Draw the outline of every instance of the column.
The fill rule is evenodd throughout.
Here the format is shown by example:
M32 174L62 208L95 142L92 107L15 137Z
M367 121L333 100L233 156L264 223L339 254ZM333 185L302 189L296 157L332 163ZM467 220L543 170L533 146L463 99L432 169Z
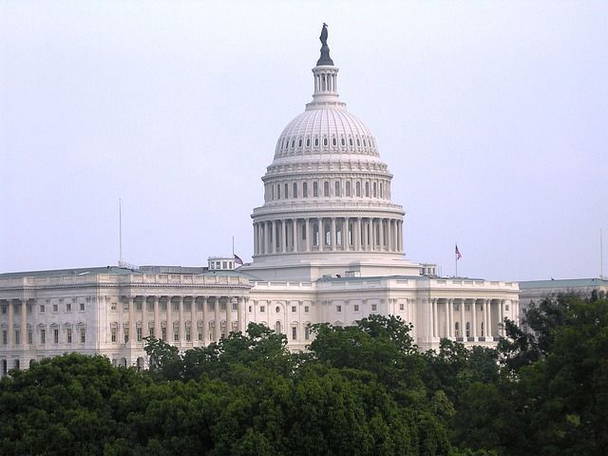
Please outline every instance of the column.
M401 253L403 251L402 240L402 223L403 222L399 221L397 223L397 241L398 249Z
M438 300L436 297L433 301L434 319L433 324L434 328L434 335L437 339L439 337L438 324L439 317L438 314Z
M172 300L170 296L168 296L166 306L167 306L166 311L166 318L167 320L166 324L167 330L167 339L166 343L173 344L173 327L172 304Z
M219 312L220 301L219 297L216 296L214 299L214 338L217 343L220 339L221 329L220 325ZM273 221L273 225L274 227L274 223Z
M134 345L137 341L136 335L135 312L135 297L128 297L128 309L129 337L129 345Z
M454 338L454 331L453 310L453 298L452 300L451 298L447 300L448 310L448 336L450 339Z
M460 299L460 314L461 312L460 330L461 336L463 341L466 341L466 331L465 310L465 299Z
M152 300L153 298L154 312L154 336L157 340L161 338L161 326L159 306L160 298L153 295Z
M332 216L331 221L331 234L330 238L331 242L331 250L334 251L336 250L337 233L336 230L336 218Z
M297 225L297 219L292 219L293 239L293 252L296 253L298 252L298 244Z
M361 245L362 236L361 235L361 217L357 217L355 224L355 228L353 236L353 240L355 245L355 249L356 251L360 251L362 250Z
M374 224L374 218L370 219L371 239L371 246L370 246L372 251L376 250L376 243L377 241L376 236L376 232Z
M271 249L271 253L276 253L277 240L276 237L276 222L274 219L271 223L272 228L271 235L271 245L272 243Z
M393 250L392 228L392 219L388 219L387 222L387 249L389 252Z
M484 303L484 335L486 339L486 340L490 340L491 336L490 314L490 306L491 300L485 298Z
M8 304L8 348L10 349L14 347L14 313L13 302L12 298L7 300Z
M197 334L198 330L197 321L197 314L198 312L196 308L196 304L197 297L193 295L192 298L191 308L190 325L190 336L192 344L194 345L194 341L197 340Z
M472 299L472 336L475 342L476 340L477 342L477 327L476 306L476 299Z
M227 338L232 329L232 312L233 298L228 297L227 299L226 306L226 336Z
M311 227L310 218L306 218L304 222L305 223L306 243L306 252L310 252L311 250L311 243L312 235L313 235Z
M178 309L179 327L178 334L179 344L182 345L184 341L184 330L185 326L184 317L184 298L185 297L182 296L178 297L178 305L179 305Z
M22 299L21 312L21 346L24 347L28 344L27 337L28 337L27 322L27 298ZM25 367L27 366L22 366Z
M202 312L201 318L202 320L202 328L203 340L201 341L203 345L207 345L208 337L208 324L206 316L207 309L208 303L207 298L208 297L204 296L201 298Z
M347 216L343 220L343 233L342 237L343 243L343 250L348 251L350 250L351 231L350 228L350 220Z
M385 244L384 241L384 219L379 219L379 249L380 251L384 251Z
M318 224L319 244L319 251L323 251L324 250L325 236L323 223L323 219L322 218L318 218Z
M504 312L505 300L500 300L499 303L499 314L500 318L499 323L499 333L498 331L499 336L504 336L505 331L504 330Z
M141 298L143 299L142 304L142 338L145 337L149 336L148 329L148 319L147 302L147 298L145 295Z
M243 325L243 308L246 304L244 298L237 298L237 317L238 331L244 332Z
M263 248L263 252L265 255L270 253L270 246L269 235L268 222L263 222Z

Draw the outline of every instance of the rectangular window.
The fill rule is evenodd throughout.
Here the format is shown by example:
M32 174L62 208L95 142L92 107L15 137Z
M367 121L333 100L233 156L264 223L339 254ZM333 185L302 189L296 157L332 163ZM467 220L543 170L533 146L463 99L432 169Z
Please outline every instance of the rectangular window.
M466 304L465 307L465 311L470 311L470 304Z
M260 306L260 312L263 313L265 312L265 306Z
M143 332L141 327L137 327L136 329L136 333L137 341L140 342L142 341Z
M153 326L149 328L149 333L150 337L155 338L156 336L155 332L155 328Z
M307 313L309 312L309 306L304 306L304 312Z
M357 312L359 311L359 306L360 305L356 304L354 306L354 311Z
M305 332L305 340L309 340L310 334L310 330L309 326L306 326L304 330Z
M66 312L70 312L72 311L72 307L71 303L66 303Z
M377 309L377 304L372 304L371 307L372 311L376 311Z
M292 312L296 312L296 306L292 306L291 309Z
M85 328L81 328L80 331L80 343L84 344L86 341L86 330Z
M336 310L338 313L342 311L342 307L341 305L337 305L336 308Z
M143 306L142 307L142 302L136 302L135 306L137 311L141 311Z
M252 308L251 304L248 308L248 312L251 313L252 312Z
M15 330L15 344L18 345L20 344L20 330Z
M85 311L85 303L80 303L80 310L81 312Z
M232 303L232 309L233 311L237 311L238 309L238 303Z
M400 303L399 306L400 310L403 311L405 307L404 308L404 303Z
M297 183L293 183L292 199L293 198L297 198Z
M129 328L124 328L123 332L124 334L124 342L125 344L129 342Z
M8 343L8 335L6 330L3 330L2 333L2 341L3 345L7 345Z
M303 183L303 187L302 194L303 192L303 197L306 198L308 197L308 187L306 182Z
M116 302L112 302L111 305L111 309L112 311L116 311L117 307L117 303Z
M111 342L116 343L117 341L117 328L113 328L115 327L111 328Z
M45 313L45 305L40 305L40 313Z
M56 304L53 304L53 312L58 312L58 304L54 303Z
M129 304L128 302L124 302L123 305L123 311L127 312L129 309Z
M173 338L175 342L178 342L180 339L179 328L175 328L174 326L174 331Z
M292 340L296 340L297 338L297 327L293 326L295 327L292 327Z
M186 327L185 330L185 340L188 342L192 341L191 340L191 329L190 327Z
M27 343L31 345L32 343L33 345L33 333L30 329L27 334Z
M199 328L198 331L198 339L199 341L203 341L204 339L204 337L203 333L202 328Z
M509 311L509 306L507 303L505 306L505 311Z
M46 344L46 331L45 329L41 329L40 334L40 343L42 344Z
M313 182L313 197L318 197L319 195L318 186L318 182Z
M164 341L166 341L167 337L167 331L165 327L161 328L161 339Z
M53 331L53 335L54 343L57 344L59 343L59 329L54 329Z
M72 329L67 329L66 331L67 343L70 344L72 343Z

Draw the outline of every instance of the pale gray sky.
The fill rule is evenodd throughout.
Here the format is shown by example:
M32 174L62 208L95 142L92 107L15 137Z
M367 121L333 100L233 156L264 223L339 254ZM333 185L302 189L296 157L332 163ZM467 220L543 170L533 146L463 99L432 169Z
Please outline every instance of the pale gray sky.
M275 2L0 1L0 272L113 264L117 261L117 198L124 198L124 247L126 260L136 264L204 265L207 256L230 253L232 233L236 236L237 252L248 260L252 251L251 209L262 202L261 177L272 159L276 139L285 125L302 110L312 94L311 70L318 57L320 24L327 21L332 58L340 68L340 97L375 133L382 157L394 174L393 199L406 207L405 246L409 259L440 264L444 274L453 274L454 240L464 255L458 272L498 280L592 276L599 274L599 228L604 227L608 241L608 1L563 1Z

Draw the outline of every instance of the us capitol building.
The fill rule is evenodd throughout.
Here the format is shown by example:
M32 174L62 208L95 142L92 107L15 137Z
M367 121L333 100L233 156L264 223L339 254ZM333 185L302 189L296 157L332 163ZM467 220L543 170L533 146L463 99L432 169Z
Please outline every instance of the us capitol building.
M507 317L517 322L519 310L519 288L517 283L436 276L436 266L409 261L403 254L404 207L391 200L391 173L379 155L376 139L362 121L347 111L338 94L338 70L330 57L325 26L321 35L321 56L313 70L314 93L304 112L290 121L278 138L273 160L263 177L264 203L252 212L254 253L252 262L235 268L234 258L210 258L208 267L144 266L137 268L115 266L0 274L0 376L15 368L26 368L34 360L70 352L105 355L116 365L146 366L143 337L158 337L184 350L217 341L231 331L244 331L249 322L263 323L286 336L291 350L304 350L313 338L308 325L320 322L346 326L371 314L396 315L413 324L413 336L421 349L437 348L442 337L474 345L494 346L502 333L501 322Z

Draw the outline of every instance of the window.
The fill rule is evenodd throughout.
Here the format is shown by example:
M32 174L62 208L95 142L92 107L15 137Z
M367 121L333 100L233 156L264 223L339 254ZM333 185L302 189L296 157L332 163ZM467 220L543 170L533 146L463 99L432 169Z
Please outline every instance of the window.
M111 310L114 311L116 310L117 306L116 302L112 302L111 305Z
M292 340L296 340L297 338L297 327L293 326L292 329Z
M281 188L280 184L277 184L277 199L281 199Z
M188 342L192 341L191 340L191 329L190 327L186 327L185 330L185 340Z
M454 327L455 331L455 335L458 339L460 337L459 324L459 322L455 322Z
M237 311L238 309L238 303L232 303L232 309L233 311Z
M39 310L40 308L40 313L45 313L45 305L43 304L41 306L40 304Z
M359 197L361 196L361 184L358 180L356 183L356 196Z
M351 195L351 185L350 181L347 181L345 185L346 195L348 197L352 196Z
M80 328L80 343L84 344L86 341L86 329L84 328Z
M111 329L111 341L112 343L116 343L117 341L117 328L113 327Z
M21 360L17 359L14 362L14 368L15 370L19 370L20 368L20 361Z
M470 311L470 304L466 304L465 307L465 311Z
M304 306L304 312L307 313L309 312L309 306Z
M466 322L466 337L470 337L470 322Z
M405 307L404 303L401 303L400 302L399 307L402 312L405 308Z
M327 138L324 138L323 143L324 146L327 146L328 145L328 141Z
M316 182L313 182L313 197L318 197L319 195L318 186L318 182L314 181Z
M167 331L166 327L162 327L161 330L161 339L164 341L168 340L167 339Z
M292 306L291 309L291 311L295 313L296 311L296 306Z
M137 311L141 311L142 309L142 302L136 302L135 307Z
M509 305L507 304L505 304L505 311L509 311Z
M360 140L358 137L356 140L357 146L360 146Z
M150 327L149 329L149 333L150 337L155 338L156 336L155 329L154 327Z
M365 196L368 197L370 196L370 193L369 182L365 182Z
M173 338L175 342L178 342L180 339L180 332L179 328L175 328L174 326L174 331Z
M68 328L66 331L66 335L67 343L70 344L72 343L72 329Z
M336 308L336 310L338 313L342 311L342 307L341 305L337 305Z
M325 181L324 184L324 195L325 197L329 197L329 182Z
M455 311L459 311L459 304L454 304L454 309Z
M288 184L286 183L284 184L284 188L285 196L284 194L285 199L288 199L289 198L288 191Z
M318 146L319 144L318 138L315 138L315 146Z
M59 343L59 329L54 329L53 331L53 335L54 343L57 344Z
M301 147L302 145L302 139L299 139L298 143L298 147Z
M304 330L305 334L305 340L309 340L310 334L310 329L308 325L306 325Z
M281 309L280 308L279 306L276 306L275 311L277 313L279 313Z
M15 332L15 344L18 345L20 344L20 330L16 329Z
M3 345L7 345L8 343L8 335L6 330L3 330L2 333L2 341Z
M129 302L127 301L125 302L123 302L123 311L128 312L129 310Z
M129 342L129 328L124 328L123 332L124 334L124 342L125 344Z
M379 185L379 190L380 198L383 198L383 194L384 184L381 182Z
M354 311L357 312L359 311L359 306L360 305L356 304L354 306Z
M371 306L371 310L373 311L377 311L377 304L372 304Z
M1 308L1 310L2 314L6 314L7 312L7 307L6 305L2 305Z
M308 189L307 182L304 182L302 188L302 196L305 198L309 197L308 196Z
M136 330L136 337L138 342L141 342L142 340L142 329L141 327L137 327Z
M227 269L227 262L225 261L222 262L222 267L223 269ZM174 303L174 305L176 304L178 303ZM177 310L179 309L174 309Z
M373 197L376 198L377 196L377 183L375 182L373 182Z
M338 181L336 181L335 184L335 196L341 196L340 182Z
M297 192L298 186L297 188L297 183L294 182L292 188L292 198L297 198L298 190Z
M81 301L80 306L80 310L81 312L85 311L85 303L82 303Z
M33 332L30 330L28 330L27 335L27 343L31 345L32 343L33 345Z
M345 140L342 136L341 141L341 145L344 146L345 146Z
M281 333L281 322L279 321L278 320L275 324L275 331L277 334Z
M58 312L58 304L54 303L53 306L53 312Z
M252 312L252 308L251 304L248 308L248 312L251 313Z
M263 313L265 312L265 306L261 305L260 308L260 312Z
M204 340L204 336L202 327L198 327L198 332L197 336L199 341L203 341Z
M310 145L310 138L307 138L306 142L306 146L309 147Z

